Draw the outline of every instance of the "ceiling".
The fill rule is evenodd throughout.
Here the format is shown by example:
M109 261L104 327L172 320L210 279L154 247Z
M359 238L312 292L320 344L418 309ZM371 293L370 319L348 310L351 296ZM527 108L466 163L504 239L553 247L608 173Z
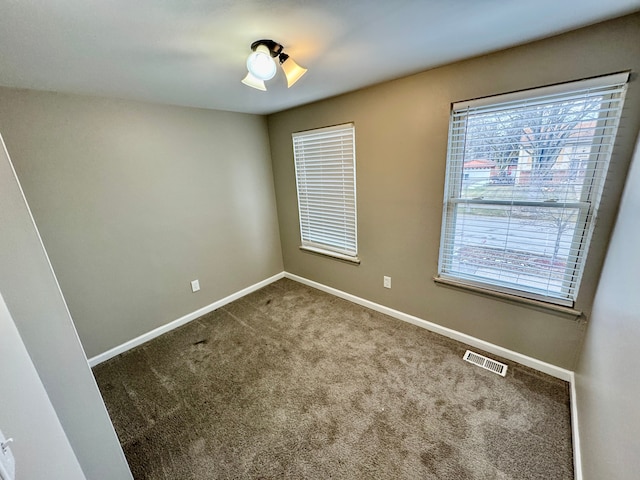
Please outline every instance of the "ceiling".
M519 44L640 10L640 0L406 0L384 1L362 0L69 0L4 0L0 5L0 85L16 87L141 100L178 105L263 114L279 111L455 61ZM285 52L310 71L289 90L281 70L267 85L267 93L252 89L239 83L246 73L245 61L253 41L265 38L284 44Z

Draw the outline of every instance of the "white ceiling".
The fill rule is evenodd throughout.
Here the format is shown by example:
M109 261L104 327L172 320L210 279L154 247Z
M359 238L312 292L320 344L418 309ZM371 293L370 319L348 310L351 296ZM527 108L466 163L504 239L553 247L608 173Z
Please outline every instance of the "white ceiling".
M261 114L271 113L462 59L512 46L639 10L640 0L289 0L3 0L0 4L0 85L122 98ZM289 90L281 72L267 84L268 92L257 91L239 83L246 72L245 63L252 41L265 38L284 44L285 52L310 71Z

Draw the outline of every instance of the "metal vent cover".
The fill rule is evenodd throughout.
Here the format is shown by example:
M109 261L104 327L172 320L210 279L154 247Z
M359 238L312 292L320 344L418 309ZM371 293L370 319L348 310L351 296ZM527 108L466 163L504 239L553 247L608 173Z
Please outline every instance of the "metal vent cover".
M488 358L482 355L473 352L468 349L463 356L463 360L472 363L485 369L498 374L502 376L506 376L507 365Z

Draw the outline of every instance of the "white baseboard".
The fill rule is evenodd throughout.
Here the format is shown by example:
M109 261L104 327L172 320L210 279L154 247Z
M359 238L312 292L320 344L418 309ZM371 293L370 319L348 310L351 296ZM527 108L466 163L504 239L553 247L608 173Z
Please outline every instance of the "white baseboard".
M285 277L299 282L352 302L401 320L418 326L447 337L478 348L529 367L570 383L570 400L572 439L574 462L574 480L583 480L582 471L576 397L575 377L574 372L542 361L448 328L373 302L285 271Z
M390 316L464 343L470 345L545 373L571 383L573 379L573 372L471 336L379 304L288 272L282 272L239 291L159 327L89 359L89 363L92 367L144 343L158 336L181 326L201 316L285 277Z
M418 326L447 337L478 348L529 367L565 381L570 382L573 372L488 342L443 326L430 322L414 316L376 303L319 283L291 273L285 272L285 277L299 282L387 315Z
M201 316L221 307L272 283L284 277L286 273L282 272L232 294L197 310L137 337L92 358L88 360L90 366L93 367L99 364L146 342L163 334L181 326Z
M580 447L580 442L576 396L575 377L574 372L542 361L448 328L373 302L285 271L285 277L299 282L352 302L401 320L418 326L447 337L478 348L529 367L568 382L570 386L570 403L573 453L574 461L574 480L583 480Z
M575 480L582 480L582 475L575 381L574 372L556 366L457 331L379 304L288 272L282 272L275 275L164 325L89 359L89 363L91 367L99 364L193 320L283 278L291 279L344 299L447 337L478 348L537 370L570 383L571 419L574 458Z

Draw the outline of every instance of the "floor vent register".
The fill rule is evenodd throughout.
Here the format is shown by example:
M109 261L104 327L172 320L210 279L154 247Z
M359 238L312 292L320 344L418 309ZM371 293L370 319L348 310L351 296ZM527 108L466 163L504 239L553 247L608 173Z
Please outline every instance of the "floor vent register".
M507 365L496 361L479 354L473 352L469 350L467 350L463 358L466 361L485 369L505 377L507 369Z

